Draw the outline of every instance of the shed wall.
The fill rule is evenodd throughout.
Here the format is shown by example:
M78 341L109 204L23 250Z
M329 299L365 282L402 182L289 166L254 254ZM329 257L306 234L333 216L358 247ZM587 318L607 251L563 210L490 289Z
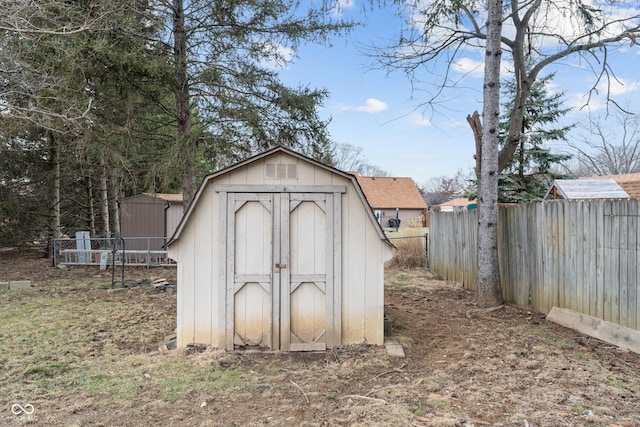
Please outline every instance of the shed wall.
M130 238L137 237L165 237L165 210L166 202L142 195L122 200L120 208L121 222L121 236ZM132 242L133 245L137 244L141 247L129 247L126 249L143 250L147 249L147 242ZM151 250L159 250L164 242L153 240Z
M184 211L183 205L180 203L172 203L169 207L166 212L166 233L164 237L170 238L174 233L178 226L183 215Z

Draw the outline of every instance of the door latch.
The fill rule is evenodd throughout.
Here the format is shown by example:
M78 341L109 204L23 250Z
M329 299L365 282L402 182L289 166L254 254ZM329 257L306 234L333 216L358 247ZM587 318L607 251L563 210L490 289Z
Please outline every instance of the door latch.
M281 268L286 268L286 264L280 263L276 264L275 266L278 268L283 269Z

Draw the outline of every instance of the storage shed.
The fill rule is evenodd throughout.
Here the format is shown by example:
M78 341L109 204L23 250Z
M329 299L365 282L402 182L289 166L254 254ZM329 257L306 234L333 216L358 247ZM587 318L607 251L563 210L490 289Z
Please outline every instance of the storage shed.
M128 238L155 238L147 243L147 240L131 241L129 249L145 249L160 250L166 242L165 238L172 236L181 220L183 213L182 194L152 193L143 193L134 196L123 198L120 202L120 208L121 236Z
M630 199L629 195L612 179L581 179L577 180L554 180L551 187L544 196L543 200L555 200L559 199L576 200L599 199Z
M179 348L194 342L228 350L251 346L284 351L322 350L336 345L365 342L379 345L383 343L384 262L391 258L393 246L383 233L354 176L330 167L283 147L277 147L205 177L168 246L170 257L178 262L177 340Z

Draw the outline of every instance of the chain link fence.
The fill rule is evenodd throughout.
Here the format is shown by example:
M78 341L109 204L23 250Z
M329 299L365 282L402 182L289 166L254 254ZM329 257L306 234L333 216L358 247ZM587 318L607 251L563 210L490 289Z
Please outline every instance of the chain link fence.
M81 266L87 266L94 265L104 267L116 265L152 267L159 266L176 266L175 262L168 257L168 253L164 246L166 238L93 238L82 232L77 234L75 238L52 239L52 267Z

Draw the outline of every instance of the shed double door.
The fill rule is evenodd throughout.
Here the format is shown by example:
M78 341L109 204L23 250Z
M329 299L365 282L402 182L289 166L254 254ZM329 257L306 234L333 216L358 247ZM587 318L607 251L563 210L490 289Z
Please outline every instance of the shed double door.
M335 273L340 261L340 194L324 193L229 193L227 207L226 349L251 346L288 351L322 350L340 343L340 309L339 282Z

